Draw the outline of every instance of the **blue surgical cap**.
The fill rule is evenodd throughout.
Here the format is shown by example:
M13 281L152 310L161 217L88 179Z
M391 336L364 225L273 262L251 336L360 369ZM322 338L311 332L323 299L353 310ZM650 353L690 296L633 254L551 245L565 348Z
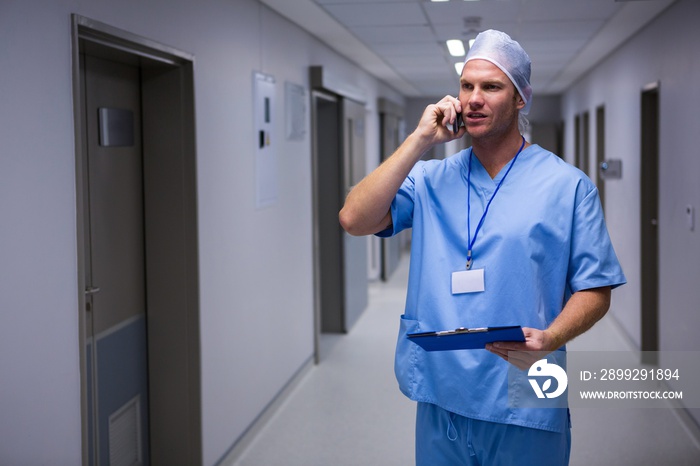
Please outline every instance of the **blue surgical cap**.
M465 59L465 65L469 60L480 59L487 60L495 65L507 75L526 104L520 113L527 114L530 110L532 95L532 89L530 85L531 63L530 58L518 42L513 40L505 33L494 30L488 30L478 34Z

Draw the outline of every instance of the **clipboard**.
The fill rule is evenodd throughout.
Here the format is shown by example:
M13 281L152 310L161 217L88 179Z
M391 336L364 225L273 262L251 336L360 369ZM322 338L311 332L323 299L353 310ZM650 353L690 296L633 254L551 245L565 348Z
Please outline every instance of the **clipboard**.
M499 341L510 341L523 342L525 339L521 326L504 326L500 327L466 328L462 327L452 330L424 332L407 334L407 337L427 351L439 351L469 349L483 349L487 343Z

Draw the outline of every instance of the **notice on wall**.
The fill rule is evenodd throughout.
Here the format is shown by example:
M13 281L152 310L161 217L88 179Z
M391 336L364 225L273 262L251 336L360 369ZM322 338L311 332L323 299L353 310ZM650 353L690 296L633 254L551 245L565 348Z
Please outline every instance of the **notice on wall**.
M285 83L286 133L286 139L293 141L301 141L305 138L307 117L306 110L306 91L304 87L288 82Z

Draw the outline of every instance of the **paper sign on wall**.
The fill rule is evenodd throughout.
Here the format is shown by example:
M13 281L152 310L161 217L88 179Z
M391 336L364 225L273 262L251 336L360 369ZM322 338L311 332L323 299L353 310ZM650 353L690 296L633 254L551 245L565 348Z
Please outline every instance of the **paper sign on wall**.
M285 82L285 89L286 127L286 139L294 141L302 141L306 133L306 92L304 87L289 82Z

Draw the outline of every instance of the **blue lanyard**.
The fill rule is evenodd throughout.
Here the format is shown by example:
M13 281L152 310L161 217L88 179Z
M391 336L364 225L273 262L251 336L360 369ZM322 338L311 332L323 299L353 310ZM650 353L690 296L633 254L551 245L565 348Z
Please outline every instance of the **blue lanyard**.
M468 166L468 176L467 180L468 196L468 216L467 220L468 236L468 247L466 269L469 270L472 264L472 252L474 244L488 212L489 207L514 164L518 156L521 152L525 144L525 140L522 136L522 143L518 151L509 166L506 172L501 180L498 184L494 192L489 200L478 224L475 231L474 238L471 238L470 213L471 207L470 197L471 189L470 176L471 178L471 164L473 152L473 147L470 151Z

